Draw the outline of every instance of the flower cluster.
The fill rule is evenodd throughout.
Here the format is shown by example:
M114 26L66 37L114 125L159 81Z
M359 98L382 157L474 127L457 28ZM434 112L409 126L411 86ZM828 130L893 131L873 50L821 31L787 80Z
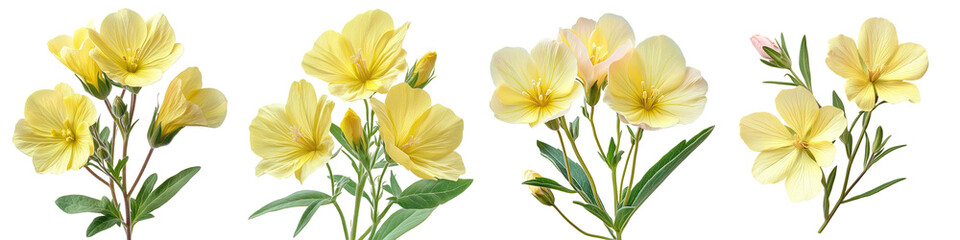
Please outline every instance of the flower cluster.
M200 168L188 168L169 178L154 189L158 177L155 173L146 178L138 192L134 192L156 148L170 144L179 131L188 126L219 127L224 120L227 108L225 95L215 89L202 87L200 72L196 67L188 68L170 82L163 101L155 110L147 133L149 150L136 176L127 174L131 156L127 155L131 131L138 121L135 114L138 91L160 80L163 73L183 54L183 47L176 41L173 29L164 15L158 14L146 20L132 10L122 9L105 17L98 32L92 22L68 35L57 36L48 42L49 51L76 76L84 90L93 97L102 101L113 124L102 128L94 102L86 96L76 93L67 83L61 83L51 90L39 90L29 96L26 103L24 118L17 123L13 140L18 149L32 157L35 169L39 173L60 173L83 168L110 190L111 196L99 199L78 195L68 195L57 199L56 204L66 213L92 212L102 214L93 220L85 233L88 237L115 226L121 226L130 240L135 223L154 217L150 213L171 199ZM110 96L114 86L122 90L111 101ZM123 150L118 155L115 150L118 146ZM117 132L121 138L118 143Z
M691 123L702 114L706 101L707 83L696 69L687 66L679 46L668 36L653 36L635 45L634 31L624 18L613 14L606 14L596 21L582 17L570 28L561 28L557 40L543 40L529 51L515 47L504 48L493 54L490 67L495 89L489 105L495 117L505 122L525 124L534 127L542 123L558 135L562 150L538 141L541 154L553 163L572 188L527 170L525 182L538 200L545 205L552 207L577 230L586 236L604 239L622 239L621 235L627 222L634 212L659 185L712 131L713 127L706 128L688 141L683 141L648 170L647 174L662 174L659 179L634 181L638 144L645 130L655 130ZM601 201L595 181L576 144L579 133L579 117L567 122L566 115L576 101L582 101L582 116L589 121L600 158L612 172L614 205L606 206ZM601 220L611 236L605 237L584 231L566 217L557 205L551 189L567 193L578 193L583 201L574 202ZM617 114L616 132L607 145L602 144L596 130L594 109L601 98ZM578 162L572 162L568 157L565 141L569 141ZM630 133L629 142L621 145L622 125ZM631 161L620 164L621 159L631 160L634 167L629 173L625 170ZM618 174L617 169L622 166L624 171ZM630 145L623 157L625 145ZM631 179L624 183L628 174Z
M764 112L753 113L742 118L740 125L740 135L750 150L760 152L754 163L752 172L755 179L762 184L772 184L784 181L790 201L797 202L813 199L823 188L823 222L818 232L822 232L833 217L840 205L870 196L906 178L895 179L856 196L851 196L852 190L867 171L882 158L906 145L887 147L890 136L884 136L883 128L879 126L873 131L868 129L878 106L887 103L896 103L904 101L917 102L921 99L916 85L905 81L919 80L926 71L928 64L925 48L915 43L899 43L894 25L888 20L881 18L870 18L862 25L858 42L842 34L829 40L826 64L837 75L846 79L845 90L847 99L859 107L858 115L848 124L843 100L833 91L832 106L821 106L813 94L809 58L806 46L806 36L801 41L799 63L800 77L794 72L790 55L782 35L779 43L758 35L752 37L751 41L761 55L761 61L771 67L789 70L790 82L769 81L764 83L787 85L793 88L781 90L775 99L777 111L786 123L782 123L772 114ZM831 207L831 197L839 165L828 172L823 167L830 169L837 151L834 144L837 139L843 144L847 161L843 184L838 198ZM848 185L853 162L861 148L863 144L863 166L860 175ZM854 138L855 127L859 121L861 127L859 137ZM871 141L868 132L876 132Z
M406 72L404 83L392 84L407 66L402 45L409 23L396 28L390 15L380 10L372 10L358 15L344 26L342 32L326 31L316 41L312 49L304 55L302 65L305 73L328 83L329 92L347 103L362 100L364 108L364 119L349 107L339 125L334 124L331 116L336 103L325 94L317 94L312 84L305 80L293 82L285 104L273 104L262 107L249 126L251 149L262 159L256 167L256 176L267 174L279 178L294 176L302 183L315 171L325 166L330 180L330 194L312 190L303 190L272 202L257 210L250 219L269 212L292 207L307 207L294 235L299 234L319 206L333 204L338 211L346 239L362 239L369 235L374 239L395 238L425 220L435 208L460 194L472 183L472 179L460 179L465 170L461 155L455 151L462 141L463 121L449 108L432 102L430 95L424 89L433 79L437 53L428 52ZM405 187L400 186L392 169L387 176L387 171L398 164L423 179ZM347 156L357 178L335 174L331 166L332 159L339 155ZM371 224L359 237L357 231L361 198L371 205ZM349 225L337 200L344 190L354 196L353 219ZM393 204L402 207L387 217ZM419 198L426 193L437 197L427 199ZM377 99L376 93L385 93L384 100Z

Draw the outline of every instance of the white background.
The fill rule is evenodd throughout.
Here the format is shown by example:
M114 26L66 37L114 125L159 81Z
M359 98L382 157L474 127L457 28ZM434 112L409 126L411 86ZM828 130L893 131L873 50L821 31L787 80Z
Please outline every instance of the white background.
M404 44L410 63L427 51L438 51L437 79L427 88L435 101L453 109L465 122L464 141L459 149L468 171L464 177L477 179L464 194L435 211L425 223L405 235L405 239L584 239L549 208L539 204L521 184L523 170L534 169L553 179L562 178L534 147L537 138L556 145L556 136L542 127L508 124L495 119L487 104L494 89L488 69L492 53L505 46L533 47L540 39L556 37L558 28L571 26L580 16L596 19L607 11L624 16L633 26L637 41L665 33L681 46L688 65L699 69L710 85L706 110L695 123L648 133L642 142L639 175L674 144L713 124L717 126L711 137L681 165L636 214L624 234L626 239L846 239L957 238L958 212L955 174L960 164L953 150L956 136L957 43L955 5L915 0L907 1L795 1L783 4L772 1L730 3L726 1L683 2L679 1L556 1L534 2L517 1L435 2L389 1L373 3L334 2L254 3L214 1L86 2L7 1L0 11L3 80L0 126L0 139L11 139L16 120L22 118L23 104L30 93L65 82L82 92L73 75L48 52L45 42L60 34L65 34L121 8L131 8L147 18L156 13L166 14L186 52L157 83L142 90L137 115L145 122L172 77L189 66L200 66L205 87L219 88L229 99L229 115L220 129L185 128L171 145L158 149L147 170L166 177L195 164L204 168L172 201L154 213L157 217L136 226L136 239L286 239L291 237L301 210L278 211L250 221L246 218L261 205L300 189L330 190L324 173L313 175L303 186L293 178L280 180L253 175L259 158L250 150L248 126L260 106L285 101L290 82L305 78L325 94L325 83L304 73L299 62L323 30L338 30L355 15L377 7L391 13L396 23L412 22ZM739 118L756 111L775 111L773 99L781 87L759 83L765 80L783 80L783 72L763 66L748 39L752 34L776 35L785 31L792 54L798 57L800 36L807 33L816 97L829 103L830 89L841 90L843 81L825 66L826 40L841 33L856 38L862 21L875 16L886 17L896 25L901 42L916 42L928 49L930 68L918 84L923 98L921 103L886 105L875 114L874 123L883 125L893 144L911 144L884 159L870 171L854 192L858 193L900 176L908 179L876 195L842 206L824 234L815 234L822 220L820 197L801 203L789 202L783 184L761 185L749 173L756 155L739 140ZM106 189L82 170L58 175L36 175L30 159L8 142L1 144L3 169L0 179L0 199L3 209L0 225L1 239L81 239L93 214L64 215L53 203L58 196L70 194L104 196ZM340 239L342 233L333 207L323 207L297 239ZM599 222L571 202L574 196L558 194L558 203L578 224L593 233L604 234ZM610 199L609 174L597 158L587 162L598 181L601 197ZM144 122L133 134L131 166L138 166L146 151ZM609 139L614 114L601 103L597 109L602 139ZM580 147L585 156L596 157L587 126L582 124ZM93 239L122 239L122 230L113 227ZM360 102L345 104L339 101L333 116L338 121L347 107L362 108ZM395 169L403 185L415 181L413 175L399 167ZM350 173L346 158L332 161L335 171ZM348 209L352 198L340 200ZM846 164L839 153L835 163ZM571 119L579 112L577 107L569 115Z

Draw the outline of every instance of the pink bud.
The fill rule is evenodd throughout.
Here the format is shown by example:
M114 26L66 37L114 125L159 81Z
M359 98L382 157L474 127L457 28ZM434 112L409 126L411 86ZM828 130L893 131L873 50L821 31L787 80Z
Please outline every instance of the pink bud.
M761 56L762 58L770 60L772 59L763 49L763 47L768 47L778 52L781 51L774 41L764 36L759 35L755 35L750 38L751 42Z

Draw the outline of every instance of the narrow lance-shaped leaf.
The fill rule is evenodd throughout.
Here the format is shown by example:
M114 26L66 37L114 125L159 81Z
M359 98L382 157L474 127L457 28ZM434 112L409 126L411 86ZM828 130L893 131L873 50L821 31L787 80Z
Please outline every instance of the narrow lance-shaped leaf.
M192 167L183 170L169 178L162 183L152 192L148 198L144 200L140 206L141 210L137 212L141 214L151 213L154 210L160 207L170 200L174 195L178 193L181 188L200 170L200 167Z
M543 187L560 191L568 193L575 193L576 191L568 188L551 179L543 177L537 177L537 178L524 181L523 184L532 186Z
M466 190L470 186L473 181L472 179L460 179L456 181L445 180L441 179L437 180L422 179L412 184L405 189L399 195L392 198L397 204L406 209L423 209L434 208L454 198Z
M426 209L401 209L395 212L383 222L380 228L373 237L373 240L395 240L427 219L434 209L435 208L428 208Z
M802 39L801 44L799 60L799 66L802 76L805 80L806 86L812 92L811 78L809 58L807 49L806 38L805 34Z
M121 223L121 220L115 217L111 216L99 216L94 218L88 227L86 231L86 237L91 237L100 232L110 228L117 225Z
M586 174L582 167L577 163L573 161L568 157L564 160L564 155L562 151L541 141L537 141L537 145L541 152L541 155L550 160L562 175L564 179L568 179L574 189L580 191L582 197L586 199L588 203L594 204L600 206L604 206L598 200L594 198L592 187ZM567 165L569 168L570 176L567 175Z
M846 203L854 201L863 198L868 197L877 193L899 182L906 179L907 178L898 178L885 183L870 190L864 193L848 199L844 200L843 203Z
M598 207L598 206L577 201L574 201L573 203L581 206L586 210L602 221L604 225L609 227L613 226L613 222L610 216L603 210Z
M267 213L294 207L304 207L319 202L322 204L327 204L331 203L332 199L330 195L318 191L308 190L303 190L291 194L283 198L270 202L253 213L248 219L252 219Z
M300 233L309 222L320 206L325 205L318 201L313 203L308 206L307 207L302 215L300 220L295 231L294 236L295 237Z

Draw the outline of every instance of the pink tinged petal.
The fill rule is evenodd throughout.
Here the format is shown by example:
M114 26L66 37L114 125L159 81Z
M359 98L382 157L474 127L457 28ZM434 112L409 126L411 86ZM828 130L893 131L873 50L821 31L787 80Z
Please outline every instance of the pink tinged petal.
M597 21L596 28L591 36L591 42L603 45L606 49L601 49L604 51L604 55L610 56L615 50L624 45L632 46L635 39L634 33L629 23L621 16L613 14L605 14Z
M890 57L894 55L897 50L898 44L898 39L895 27L890 21L882 18L870 18L864 22L860 30L858 43L859 47L859 51L868 69L872 72L879 72Z
M750 38L752 44L760 56L765 59L772 59L763 49L763 47L767 47L772 49L776 51L776 52L780 52L780 50L776 43L770 39L764 36L759 35L755 35Z
M843 35L839 35L828 41L828 51L826 61L827 66L836 74L846 79L859 80L867 80L868 78L866 71L861 64L861 56L854 40L849 37Z
M785 186L789 197L792 202L798 202L811 199L817 195L821 188L822 169L818 165L816 161L803 154L796 162L786 179Z
M577 60L578 76L581 80L585 82L586 86L590 86L597 80L594 75L594 66L590 58L588 51L581 40L579 38L573 31L566 29L561 29L560 34L562 39L575 55Z
M680 123L684 124L691 123L697 119L703 111L707 100L705 96L708 89L707 83L703 78L698 70L688 66L683 82L677 89L667 92L659 106L661 110L678 117Z
M779 182L785 178L791 171L794 167L795 163L800 156L800 152L796 148L792 147L783 147L761 152L756 159L752 169L752 174L757 181L763 184L770 184Z
M861 110L866 111L871 111L876 103L876 92L874 89L874 84L870 82L863 80L850 79L845 82L844 88L849 101L854 101Z
M743 117L740 122L740 136L744 142L751 150L761 152L786 147L792 147L792 136L784 125L772 114L765 112L757 112Z
M799 134L806 133L814 122L817 117L819 109L815 98L806 88L800 87L782 90L776 97L776 106L779 113L789 127Z
M831 142L838 139L838 138L846 128L846 124L847 122L843 111L833 106L824 106L818 110L817 118L813 123L807 133L804 132L805 140L809 142L818 142L822 141Z
M874 84L876 91L879 98L891 103L898 103L907 100L914 103L919 102L921 99L918 88L914 84L903 81L879 81Z
M888 60L885 66L884 72L880 74L878 81L916 80L922 77L925 73L928 67L928 63L927 54L925 48L920 45L912 43L906 43L898 45L896 53Z
M581 45L587 45L591 33L595 30L596 26L596 22L591 19L580 17L570 30L578 37L576 39L580 41Z

